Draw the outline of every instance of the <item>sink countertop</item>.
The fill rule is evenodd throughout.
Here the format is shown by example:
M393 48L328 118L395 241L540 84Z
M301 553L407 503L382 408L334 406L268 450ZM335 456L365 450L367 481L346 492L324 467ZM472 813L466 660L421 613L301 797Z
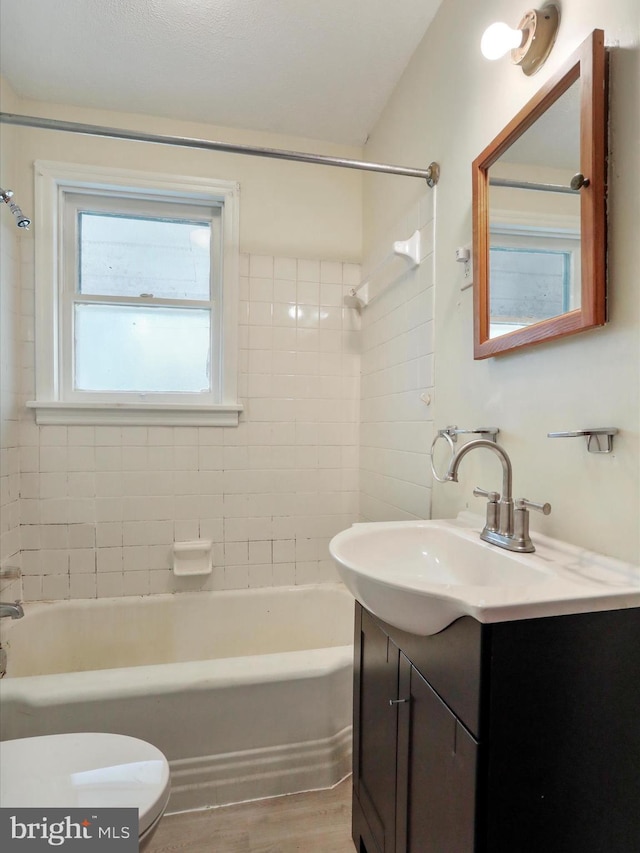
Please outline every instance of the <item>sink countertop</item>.
M343 581L358 600L381 619L401 629L424 635L436 633L461 616L469 615L481 622L488 623L635 607L640 607L640 567L534 533L535 552L531 554L513 553L482 541L478 536L484 523L480 517L466 512L453 519L421 521L379 522L356 524L334 537L329 547Z

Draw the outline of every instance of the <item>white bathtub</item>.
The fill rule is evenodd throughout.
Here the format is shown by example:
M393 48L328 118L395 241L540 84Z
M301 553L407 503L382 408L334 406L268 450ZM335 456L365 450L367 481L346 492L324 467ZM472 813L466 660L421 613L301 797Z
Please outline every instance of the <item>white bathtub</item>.
M128 734L154 743L169 758L172 774L171 812L331 786L350 772L353 599L341 585L308 586L26 604L23 620L2 620L3 647L7 654L7 674L0 682L0 739L77 731L98 731Z

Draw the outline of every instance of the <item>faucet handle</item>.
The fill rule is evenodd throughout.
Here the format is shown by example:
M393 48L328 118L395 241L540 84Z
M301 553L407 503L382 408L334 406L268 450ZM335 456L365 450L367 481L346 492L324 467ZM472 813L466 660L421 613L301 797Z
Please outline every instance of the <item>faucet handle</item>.
M487 498L489 502L494 503L498 502L500 498L499 493L494 491L488 491L484 489L479 487L475 487L473 491L474 496L483 497Z
M530 501L525 498L515 500L515 505L516 509L531 509L540 512L546 516L550 514L552 509L550 503L538 503Z
M492 491L488 491L477 486L472 492L475 496L488 498L488 502L486 506L486 516L485 531L497 531L499 523L499 515L498 502L500 498L499 493Z
M551 512L551 505L548 503L538 503L530 501L527 498L515 499L514 528L514 538L524 546L520 550L529 552L534 550L529 534L529 514L527 510L532 509L548 516Z

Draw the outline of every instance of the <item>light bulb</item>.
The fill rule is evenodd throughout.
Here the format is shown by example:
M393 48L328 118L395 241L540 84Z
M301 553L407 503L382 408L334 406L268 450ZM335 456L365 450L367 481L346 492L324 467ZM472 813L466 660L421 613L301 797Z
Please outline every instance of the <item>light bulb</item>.
M503 22L497 22L488 27L482 36L481 45L481 52L488 60L497 60L513 49L520 47L522 42L523 32L518 29L513 29Z

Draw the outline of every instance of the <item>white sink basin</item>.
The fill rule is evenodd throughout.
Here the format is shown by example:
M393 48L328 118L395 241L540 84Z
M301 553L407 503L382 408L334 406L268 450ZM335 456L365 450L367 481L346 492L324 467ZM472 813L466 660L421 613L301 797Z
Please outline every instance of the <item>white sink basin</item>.
M473 516L463 513L458 519L409 522L383 522L356 524L334 537L329 546L343 582L362 605L386 622L398 628L420 635L436 634L462 615L469 615L484 623L640 606L640 568L539 535L535 536L536 552L532 554L515 554L484 542L478 537L482 524Z

